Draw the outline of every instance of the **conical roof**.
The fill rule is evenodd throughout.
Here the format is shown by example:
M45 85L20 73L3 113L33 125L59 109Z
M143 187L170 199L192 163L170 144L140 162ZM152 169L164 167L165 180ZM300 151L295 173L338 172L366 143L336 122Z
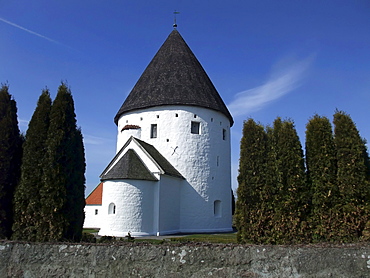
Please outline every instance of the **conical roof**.
M229 111L203 68L191 50L177 30L175 29L170 34L141 76L121 107L114 119L116 125L121 115L130 111L157 106L172 105L186 105L197 106L212 109L221 112L229 118L231 125L233 125L233 119Z

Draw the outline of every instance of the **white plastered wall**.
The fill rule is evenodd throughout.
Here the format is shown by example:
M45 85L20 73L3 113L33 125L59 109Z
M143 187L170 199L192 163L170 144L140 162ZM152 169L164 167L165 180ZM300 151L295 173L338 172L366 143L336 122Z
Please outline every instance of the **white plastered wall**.
M101 228L101 224L102 224L100 219L102 212L102 206L100 205L86 205L84 209L85 213L85 219L83 227L86 228ZM96 215L96 209L98 213Z
M158 230L157 235L172 234L180 232L180 219L181 185L184 180L182 179L169 176L165 175L161 175L159 190L158 194L159 196L158 200L159 206L158 212L159 212L158 226Z
M103 236L105 235L121 237L125 236L129 233L134 236L154 235L154 195L158 182L138 180L117 180L115 181L105 181L102 202L102 226L99 235ZM116 204L115 213L108 214L109 205L112 203Z
M209 109L191 106L164 106L140 110L125 114L119 119L118 126L117 151L126 143L127 136L122 129L127 124L141 126L140 139L154 146L186 179L181 187L180 231L185 232L230 231L232 223L231 212L231 169L230 146L230 121L223 113ZM200 122L200 134L191 134L191 121ZM214 203L217 200L221 201L221 217L214 215ZM151 124L157 124L157 138L150 138ZM225 138L223 138L223 130L225 130Z

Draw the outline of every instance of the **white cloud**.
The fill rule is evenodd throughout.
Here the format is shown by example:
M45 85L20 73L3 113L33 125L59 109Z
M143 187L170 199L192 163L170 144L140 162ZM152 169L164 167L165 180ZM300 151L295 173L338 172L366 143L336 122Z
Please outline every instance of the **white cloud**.
M19 25L9 21L5 19L0 17L0 21L1 21L10 25L17 28L27 32L31 34L39 37L49 41L58 44L62 44L57 41L45 36L33 31Z
M92 135L84 134L83 137L84 144L95 145L102 145L107 144L107 141L111 141L112 140L101 137L94 136Z
M282 65L285 60L278 63L272 67L272 71L268 80L263 85L243 91L237 94L232 102L227 106L234 117L236 117L254 112L259 110L269 103L293 91L300 86L303 79L309 67L313 60L315 55L311 55L300 61L291 62L287 65Z
M27 128L28 130L29 120L26 120L18 118L19 127L21 132L26 132Z

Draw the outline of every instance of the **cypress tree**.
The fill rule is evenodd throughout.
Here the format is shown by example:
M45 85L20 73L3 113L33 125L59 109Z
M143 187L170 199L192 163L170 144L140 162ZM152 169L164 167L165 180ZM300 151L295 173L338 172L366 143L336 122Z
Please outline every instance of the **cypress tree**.
M12 98L8 91L8 86L3 84L0 90L0 238L9 238L12 232L13 216L13 208L12 203L14 191L19 181L21 163L22 149L22 138L18 126L16 102Z
M46 143L47 147L43 187L41 189L41 198L42 202L41 215L44 221L40 224L39 229L38 239L42 241L77 240L81 239L82 226L84 217L83 214L84 200L81 196L84 191L84 184L85 180L84 175L85 166L84 153L81 133L76 126L76 116L74 110L74 102L69 88L63 82L59 87L57 95L52 105L50 116L50 124Z
M265 175L266 171L267 139L266 133L263 126L257 123L252 119L244 122L243 131L243 136L241 140L241 145L239 171L238 181L239 185L237 191L238 198L236 204L235 219L238 232L237 236L239 242L244 243L248 242L259 243L264 243L269 241L269 236L268 232L270 228L271 220L271 209L269 201L270 196L270 192L266 187L266 180Z
M336 212L333 209L338 202L338 188L336 182L336 174L337 170L336 159L336 152L331 124L328 118L314 115L309 121L306 127L306 156L307 178L308 185L310 189L312 200L310 222L312 233L313 241L331 241L335 235L337 227L336 222L341 220L337 218Z
M270 157L275 157L277 175L276 188L276 192L274 200L274 221L273 236L277 244L296 242L303 242L307 241L307 234L308 230L307 223L307 212L309 203L307 190L303 152L301 144L293 123L291 120L282 121L279 117L274 122L271 143L272 144Z
M339 215L340 221L337 226L337 236L336 240L341 241L355 241L361 238L364 229L369 219L369 191L370 187L368 175L369 168L368 167L369 164L366 146L350 116L342 111L337 110L334 115L334 140L337 152L337 179L340 201L335 208L337 214Z
M44 167L43 167L46 150L46 141L48 132L51 103L49 91L45 88L39 98L37 105L29 124L23 149L23 155L21 171L21 178L20 183L16 190L14 199L15 217L15 221L13 225L13 238L20 240L35 241L38 229L37 224L41 221L39 212L42 205L40 198L40 189L43 182L43 177Z
M70 180L67 184L67 202L66 206L68 209L66 210L67 214L67 218L69 223L66 233L65 238L75 241L80 241L82 236L83 225L85 217L84 209L85 205L85 177L84 175L86 166L85 163L85 155L83 143L83 138L81 130L77 129L73 137L73 148L75 153L74 158L72 162L74 171L70 174Z

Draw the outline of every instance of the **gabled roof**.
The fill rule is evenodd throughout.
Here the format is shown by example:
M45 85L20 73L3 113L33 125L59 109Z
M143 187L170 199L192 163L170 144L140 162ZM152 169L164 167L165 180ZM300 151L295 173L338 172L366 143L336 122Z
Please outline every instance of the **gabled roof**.
M122 153L129 147L129 145L132 141L138 145L144 152L155 164L160 169L160 173L184 179L184 177L161 155L155 147L145 142L131 136L130 138L112 160L103 172L100 177L102 181L108 180L121 179L149 180L154 181L158 181L155 177L133 149L132 148L128 149L122 157Z
M122 157L114 166L110 171L101 176L101 181L108 180L121 179L125 179L144 180L157 181L157 180L148 169L141 160L133 149L129 149Z
M212 109L221 112L229 118L231 126L233 123L233 119L225 104L201 65L191 50L175 28L170 34L155 56L145 70L119 110L114 119L116 125L121 115L130 111L156 106L171 105L186 105L197 106Z
M86 205L102 205L102 197L103 187L103 183L101 182L89 195L86 199Z
M134 138L145 150L152 158L158 165L162 170L164 174L184 179L184 178L172 165L165 157L161 155L161 154L154 146L136 138Z

